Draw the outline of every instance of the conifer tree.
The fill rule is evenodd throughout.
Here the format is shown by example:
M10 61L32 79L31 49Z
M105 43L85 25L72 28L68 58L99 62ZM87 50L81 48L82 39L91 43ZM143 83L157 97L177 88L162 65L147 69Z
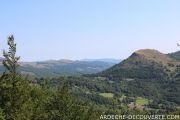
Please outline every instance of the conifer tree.
M1 103L0 106L5 114L5 116L6 120L19 120L27 118L29 115L29 113L26 113L27 108L28 96L29 95L27 89L28 91L28 87L29 87L26 80L24 80L22 76L17 71L19 65L18 60L19 62L20 57L16 57L16 45L14 41L14 37L11 35L12 36L8 37L8 44L9 48L8 52L4 51L3 50L4 61L3 59L3 64L6 69L6 70L3 74L0 79L0 99Z

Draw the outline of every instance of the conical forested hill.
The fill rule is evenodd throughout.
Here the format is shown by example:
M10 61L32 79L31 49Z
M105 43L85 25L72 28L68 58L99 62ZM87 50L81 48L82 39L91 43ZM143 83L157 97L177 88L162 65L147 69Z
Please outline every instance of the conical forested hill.
M167 55L160 52L156 50L150 49L141 49L143 50L139 50L133 53L131 56L120 63L98 74L101 76L109 77L114 78L126 78L124 79L134 78L147 79L158 78L173 77L177 75L177 69L180 63L178 60L172 58Z

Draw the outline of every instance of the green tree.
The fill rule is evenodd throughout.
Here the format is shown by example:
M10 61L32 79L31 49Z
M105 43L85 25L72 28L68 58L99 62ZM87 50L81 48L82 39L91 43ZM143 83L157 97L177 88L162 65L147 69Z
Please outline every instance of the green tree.
M63 84L58 86L58 89L52 100L50 105L49 108L51 108L50 112L50 120L96 120L98 116L99 118L98 112L95 112L94 107L92 105L88 106L88 104L81 102L71 94L70 89L70 84L66 79Z
M32 120L49 120L49 111L50 107L49 109L50 100L51 100L54 93L53 90L50 89L49 86L48 80L44 79L43 78L44 82L45 83L38 85L32 85L30 95L31 93L31 97L33 104L33 109L32 114L33 112Z
M16 57L16 45L14 41L14 37L13 36L9 36L11 37L8 37L8 44L9 48L8 52L4 51L3 50L3 55L5 59L3 60L3 64L6 69L6 70L0 78L0 99L1 103L0 106L5 114L5 118L8 120L19 120L28 118L29 114L30 115L27 111L30 109L28 105L29 100L30 100L28 95L30 94L28 92L29 86L26 79L25 81L24 79L17 71L19 65L18 60L19 62L20 57Z

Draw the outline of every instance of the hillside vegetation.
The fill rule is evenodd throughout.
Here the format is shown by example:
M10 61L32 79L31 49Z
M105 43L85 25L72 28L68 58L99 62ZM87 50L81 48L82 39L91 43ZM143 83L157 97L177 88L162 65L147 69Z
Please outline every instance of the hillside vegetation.
M168 56L170 56L172 58L180 61L180 51L179 51L172 53L168 54Z
M147 79L154 78L163 78L176 76L178 73L177 74L177 69L179 69L180 62L176 60L171 58L167 55L163 54L156 50L147 49L143 50L140 50L133 53L129 58L114 66L98 74L101 76L103 76L111 78L122 78L126 79L133 78Z
M180 65L178 60L170 57L155 50L146 49L134 52L130 57L118 64L102 72L92 74L65 76L61 76L58 72L57 76L48 78L45 74L42 78L36 77L32 78L24 77L22 70L27 63L23 64L18 62L20 58L16 56L16 45L14 42L14 37L10 36L8 39L9 51L3 53L4 58L2 61L5 70L0 77L0 119L3 120L73 120L98 120L101 115L116 115L114 114L123 115L139 115L178 114L180 111L179 107L180 105ZM63 60L59 66L59 61L49 61L46 63L28 63L31 67L35 67L42 71L51 68L51 65L56 66L63 68L62 66L67 64L72 67L74 62ZM37 74L37 71L33 70L34 74ZM26 69L29 70L29 65ZM56 71L58 69L52 69Z

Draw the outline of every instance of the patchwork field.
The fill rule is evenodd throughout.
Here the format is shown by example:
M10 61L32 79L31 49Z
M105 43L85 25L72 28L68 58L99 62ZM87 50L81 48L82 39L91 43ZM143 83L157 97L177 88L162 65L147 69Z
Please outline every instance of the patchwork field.
M107 98L113 98L114 96L114 94L112 93L101 93L98 95L100 95Z
M148 99L143 98L141 97L137 97L136 100L136 104L141 105L147 105L148 103Z

